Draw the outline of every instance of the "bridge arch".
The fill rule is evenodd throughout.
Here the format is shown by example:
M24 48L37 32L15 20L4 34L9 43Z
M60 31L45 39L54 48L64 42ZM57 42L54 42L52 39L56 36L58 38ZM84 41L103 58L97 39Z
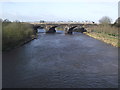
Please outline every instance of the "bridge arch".
M70 34L74 33L73 32L73 29L77 27L78 26L73 26L69 28L67 33Z
M41 27L40 25L33 25L34 34L36 34L38 32L38 28L42 28Z
M82 32L87 32L87 31L84 26L83 24L75 24L77 25L71 24L41 24L37 25L33 25L33 27L36 34L39 27L40 28L44 28L46 31L46 33L55 33L56 31L56 27L62 26L60 27L64 28L65 33L68 34L72 34L74 32L79 32L84 33Z
M56 31L56 29L55 28L59 26L50 26L52 27L46 29L49 29L45 32L48 33L55 33Z
M72 34L74 32L79 32L84 33L82 32L86 32L88 31L84 28L86 27L80 26L73 26L69 28L67 32L67 34Z
M77 27L76 29L75 27L73 31L78 32L82 32L80 33L87 32L86 28L84 27Z

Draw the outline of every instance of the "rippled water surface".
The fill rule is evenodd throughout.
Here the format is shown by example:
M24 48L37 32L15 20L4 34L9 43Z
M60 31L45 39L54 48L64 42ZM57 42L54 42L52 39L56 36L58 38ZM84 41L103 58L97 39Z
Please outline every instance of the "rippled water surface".
M60 31L55 34L45 34L41 29L38 34L38 38L34 40L19 48L18 48L6 53L3 53L3 88L103 88L116 88L118 84L118 61L117 48L104 43L98 40L96 40L92 38L81 33L75 33L72 35L66 35L61 31Z

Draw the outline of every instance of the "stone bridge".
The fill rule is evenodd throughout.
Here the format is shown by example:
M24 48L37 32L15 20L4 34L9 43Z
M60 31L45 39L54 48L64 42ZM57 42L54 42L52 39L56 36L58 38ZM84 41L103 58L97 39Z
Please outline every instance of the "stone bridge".
M37 29L40 28L44 28L46 31L46 33L55 33L56 31L56 27L63 27L65 32L65 34L72 34L72 32L76 30L76 29L80 31L78 32L82 32L82 33L87 31L86 28L90 26L96 25L97 24L89 23L86 24L82 23L36 23L38 24L34 23L33 24L34 31L35 29L37 33Z

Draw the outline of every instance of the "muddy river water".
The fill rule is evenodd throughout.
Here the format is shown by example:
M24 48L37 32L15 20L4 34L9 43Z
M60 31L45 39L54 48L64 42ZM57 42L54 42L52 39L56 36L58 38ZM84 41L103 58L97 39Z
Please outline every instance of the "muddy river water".
M38 38L18 48L8 52L3 53L3 88L117 88L118 86L118 53L117 48L85 35L81 33L75 33L72 35L65 35L64 32L60 31L54 34L46 34L40 29L39 28Z

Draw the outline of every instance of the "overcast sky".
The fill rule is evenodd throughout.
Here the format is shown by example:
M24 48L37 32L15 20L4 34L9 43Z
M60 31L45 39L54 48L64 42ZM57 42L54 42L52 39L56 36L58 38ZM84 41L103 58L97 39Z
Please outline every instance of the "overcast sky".
M13 21L15 20L26 21L37 21L41 20L50 21L85 21L85 20L98 22L99 19L104 16L109 16L113 21L114 22L118 17L118 1L120 0L29 0L31 1L27 0L1 0L0 3L0 8L2 11L1 13L0 11L0 16L2 19L6 19L6 18Z

